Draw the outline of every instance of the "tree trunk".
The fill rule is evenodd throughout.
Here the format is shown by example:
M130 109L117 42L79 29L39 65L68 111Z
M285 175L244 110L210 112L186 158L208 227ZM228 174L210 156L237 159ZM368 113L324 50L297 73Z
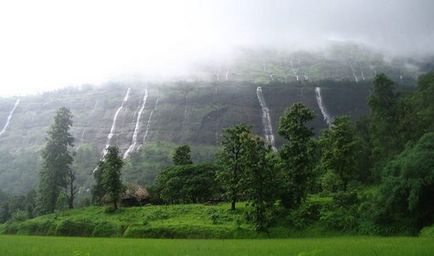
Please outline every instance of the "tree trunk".
M234 196L231 203L231 210L235 210L236 208L235 207L236 203L236 199Z
M117 210L118 209L117 202L116 200L113 201L114 207L114 209Z

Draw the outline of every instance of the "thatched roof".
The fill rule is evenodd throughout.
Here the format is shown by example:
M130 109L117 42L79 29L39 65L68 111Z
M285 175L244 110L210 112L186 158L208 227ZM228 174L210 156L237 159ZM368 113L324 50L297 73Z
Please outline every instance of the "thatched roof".
M149 199L150 196L149 193L146 188L136 184L128 184L127 188L123 194L121 196L121 200L130 199L134 198L135 199L139 201L145 200Z

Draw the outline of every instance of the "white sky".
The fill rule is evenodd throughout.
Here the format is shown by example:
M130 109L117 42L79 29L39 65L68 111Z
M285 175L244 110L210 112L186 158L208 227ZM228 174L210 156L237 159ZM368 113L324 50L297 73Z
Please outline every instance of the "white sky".
M351 40L363 43L398 54L422 54L434 52L434 0L382 0L328 0L287 1L271 0L224 0L208 1L204 0L106 1L78 0L70 1L28 0L0 0L0 96L19 95L85 83L99 83L112 79L122 79L134 73L146 78L160 77L186 73L193 62L209 58L223 58L229 55L231 50L239 46L296 46L308 48L316 47L330 39Z

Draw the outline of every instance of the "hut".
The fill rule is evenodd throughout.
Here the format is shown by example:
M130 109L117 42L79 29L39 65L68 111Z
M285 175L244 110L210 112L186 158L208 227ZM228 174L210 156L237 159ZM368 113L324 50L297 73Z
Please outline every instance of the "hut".
M148 204L150 200L150 195L147 189L146 188L136 184L128 184L126 189L124 193L121 196L121 205L124 206L128 207L135 206L140 206Z

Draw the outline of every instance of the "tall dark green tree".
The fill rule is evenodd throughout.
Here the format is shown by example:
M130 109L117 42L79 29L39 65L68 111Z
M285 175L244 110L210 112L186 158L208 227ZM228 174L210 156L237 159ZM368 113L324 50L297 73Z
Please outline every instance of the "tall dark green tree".
M434 130L434 71L433 71L426 74L422 75L418 78L418 82L417 91L408 99L412 109L410 109L411 113L406 116L413 117L413 119L406 122L411 124L406 126L410 130L409 132L415 136L417 141L423 134ZM401 127L405 127L405 124L402 124Z
M343 185L341 189L346 190L348 182L356 177L356 173L358 165L357 159L358 155L358 145L359 141L357 137L355 128L350 118L346 116L338 117L332 122L331 127L323 132L320 137L321 153L321 161L320 165L325 172L332 172L339 180L337 181Z
M375 77L374 81L373 90L368 100L368 103L371 110L370 118L371 142L373 147L372 152L372 159L378 166L382 166L379 162L384 162L392 156L400 152L403 148L398 131L399 126L398 103L398 98L394 91L394 83L385 74L380 74Z
M121 171L123 164L122 158L120 156L118 147L114 146L110 146L107 150L107 153L103 161L102 166L102 174L103 186L106 193L109 197L113 204L114 209L118 209L118 202L123 191L124 187L121 180Z
M71 165L73 161L73 158L70 150L73 145L74 140L69 130L72 125L72 115L68 108L62 107L57 112L54 119L54 123L48 132L47 143L42 153L42 160L43 158L42 168L40 172L39 191L39 196L38 205L40 213L52 213L56 208L57 199L61 191L65 190L68 184L67 180L68 174L71 170Z
M273 208L277 193L276 188L278 188L274 163L274 158L270 146L265 143L262 138L248 133L242 133L242 140L244 149L243 160L245 167L245 181L246 185L245 189L247 198L252 209L250 216L255 224L255 229L258 231L265 231L270 223Z
M97 168L93 171L94 183L91 190L92 194L92 203L98 205L102 204L102 200L105 194L106 194L103 182L103 166L104 162L103 161L99 161Z
M281 200L283 207L290 208L298 206L305 198L313 177L313 142L312 137L314 134L311 127L307 127L307 123L314 118L314 113L307 107L300 103L296 103L289 108L280 119L280 123L278 132L287 142L281 148L280 155L283 165L283 171L284 187L282 191Z
M236 203L239 199L239 195L243 187L244 166L242 160L244 147L243 146L242 137L243 133L250 133L250 126L244 124L241 124L225 129L223 133L221 145L222 145L222 149L219 153L217 157L220 166L222 167L217 176L222 186L231 202L231 209L235 211Z
M175 150L173 157L173 163L176 165L182 165L191 164L193 163L191 159L191 150L189 145L182 145L178 147Z

